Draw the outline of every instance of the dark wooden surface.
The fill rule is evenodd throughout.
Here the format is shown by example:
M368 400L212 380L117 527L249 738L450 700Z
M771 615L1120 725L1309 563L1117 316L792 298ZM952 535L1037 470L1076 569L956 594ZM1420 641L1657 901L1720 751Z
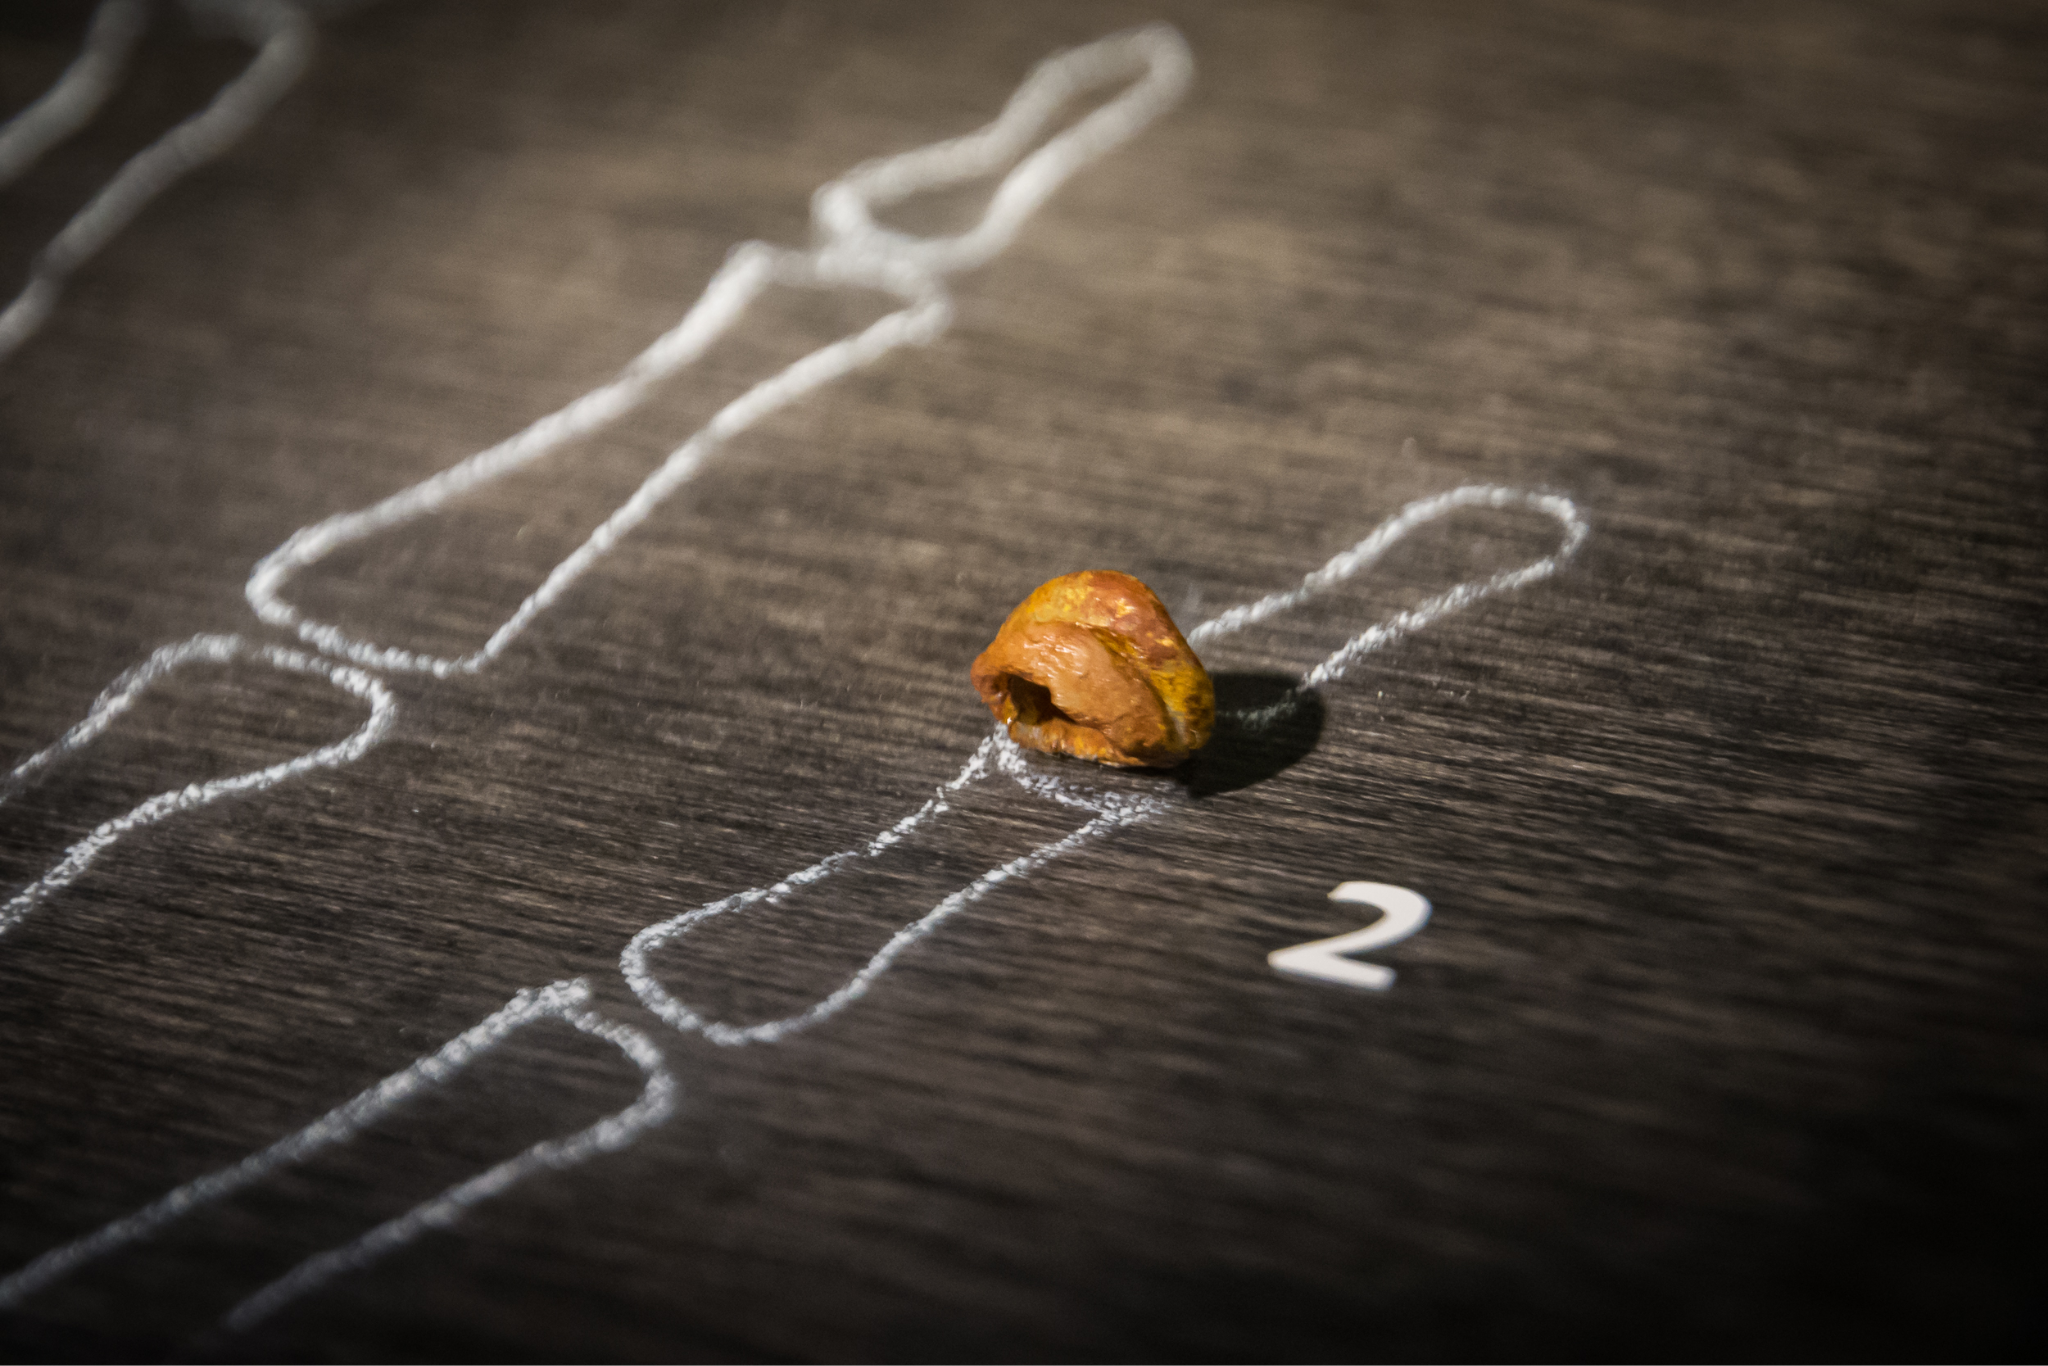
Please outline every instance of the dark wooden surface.
M391 0L331 23L313 71L246 143L166 196L81 275L44 331L0 370L0 761L58 737L118 671L196 631L259 631L241 598L248 567L299 525L370 502L492 442L600 381L682 313L735 241L805 242L810 190L860 160L979 125L1047 51L1157 16L1182 26L1199 66L1187 103L1065 189L996 263L958 281L959 325L747 433L482 676L400 681L397 733L360 763L136 835L0 944L0 1259L8 1269L277 1138L491 1013L517 989L587 974L610 1013L657 1034L684 1089L679 1117L626 1151L531 1183L239 1338L206 1335L240 1295L488 1163L626 1103L637 1074L601 1044L539 1027L398 1121L45 1291L0 1327L13 1356L945 1358L2039 1357L2048 1188L2048 730L2041 644L2048 289L2048 26L2033 4L1540 5L1092 3L476 4ZM639 1012L613 967L639 925L784 874L883 829L953 773L986 728L965 668L1013 602L1046 576L1095 565L1137 573L1187 622L1289 584L1411 499L1475 481L1566 492L1592 520L1586 550L1557 579L1454 617L1358 668L1261 771L989 896L828 1025L780 1046L722 1051ZM295 596L386 641L468 649L725 394L876 312L860 300L785 298L640 415L447 514L328 561ZM1078 822L1012 787L989 785L895 857L662 957L667 979L742 1019L812 1000L947 890ZM168 682L85 759L0 811L0 888L23 886L87 829L159 789L288 757L357 723L323 685L234 668ZM1542 555L1556 538L1538 518L1469 512L1417 536L1355 585L1212 653L1242 693L1449 584ZM245 53L164 19L105 117L0 198L0 273L10 277L119 160L208 96ZM1280 980L1263 954L1359 923L1323 894L1350 878L1412 886L1437 907L1382 997ZM19 108L70 59L76 6L0 42L0 97ZM953 199L898 216L925 227L959 220Z

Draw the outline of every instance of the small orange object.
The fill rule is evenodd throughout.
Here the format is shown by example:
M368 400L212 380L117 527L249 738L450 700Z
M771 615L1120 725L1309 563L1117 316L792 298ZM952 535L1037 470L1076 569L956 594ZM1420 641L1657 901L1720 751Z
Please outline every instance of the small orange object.
M1209 676L1157 597L1141 581L1120 572L1096 570L1065 575L1041 585L1010 613L992 644L972 663L971 678L983 701L1020 746L1123 766L1173 767L1209 742L1214 720L1214 690Z

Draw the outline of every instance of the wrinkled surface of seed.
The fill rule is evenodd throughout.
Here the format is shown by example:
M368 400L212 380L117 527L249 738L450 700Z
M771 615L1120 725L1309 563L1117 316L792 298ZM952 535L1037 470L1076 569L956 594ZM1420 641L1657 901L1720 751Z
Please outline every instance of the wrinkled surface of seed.
M1138 579L1116 571L1094 570L1066 575L1043 584L1012 611L993 642L973 663L971 677L981 698L1018 744L1037 750L1125 766L1173 767L1207 743L1214 724L1214 694L1209 675L1156 596Z

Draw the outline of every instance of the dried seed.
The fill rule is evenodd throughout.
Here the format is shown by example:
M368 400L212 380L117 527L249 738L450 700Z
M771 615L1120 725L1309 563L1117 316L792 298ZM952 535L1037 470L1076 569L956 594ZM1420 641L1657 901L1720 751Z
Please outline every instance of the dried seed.
M1139 579L1114 571L1085 571L1050 580L1034 591L1007 618L992 644L974 661L970 675L979 694L1018 745L1123 766L1173 767L1208 742L1213 725L1214 693L1210 677L1158 599Z

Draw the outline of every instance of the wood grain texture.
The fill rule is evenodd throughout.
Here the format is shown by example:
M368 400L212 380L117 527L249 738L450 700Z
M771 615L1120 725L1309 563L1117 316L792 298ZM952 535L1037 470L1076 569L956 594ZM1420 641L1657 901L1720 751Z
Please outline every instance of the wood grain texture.
M483 675L401 680L398 731L363 761L137 834L0 944L0 1263L10 1269L292 1130L496 1010L517 989L586 974L611 1013L658 1034L684 1089L679 1117L629 1150L530 1184L239 1338L207 1335L224 1309L288 1267L533 1141L620 1107L638 1075L603 1045L542 1025L376 1133L53 1287L0 1326L12 1356L381 1359L2039 1357L2048 1128L2048 709L2043 708L2048 302L2048 24L2027 4L1217 3L389 3L329 24L313 71L244 144L158 201L72 285L48 327L0 371L0 761L58 737L117 672L195 631L257 631L241 596L249 566L297 527L408 485L597 384L679 316L736 241L805 242L809 192L858 161L977 126L1047 51L1157 16L1183 28L1199 66L1187 103L1062 191L1002 258L959 281L956 328L766 421L734 444ZM1568 493L1593 522L1587 547L1557 579L1459 614L1357 668L1271 748L1177 791L1178 809L990 895L830 1024L777 1047L719 1050L640 1011L613 971L623 942L648 921L776 878L884 829L953 774L988 726L965 671L1010 607L1042 579L1088 566L1137 574L1184 625L1292 583L1411 499L1477 481ZM637 416L438 517L332 558L293 588L308 609L402 645L469 649L723 397L886 305L790 293ZM1010 786L986 785L886 861L663 952L665 978L707 1006L758 1019L816 998L945 892L1079 822ZM273 762L347 732L361 713L320 683L238 666L169 681L85 759L0 811L0 888L25 885L88 828L164 787ZM1555 545L1540 517L1468 512L1419 534L1358 582L1214 651L1226 692L1264 696L1370 622ZM0 200L0 273L10 278L113 166L219 85L245 52L162 18L118 101ZM1319 989L1270 974L1266 951L1357 926L1323 894L1350 878L1414 887L1437 908L1383 997ZM0 41L0 97L17 109L62 69L84 16L75 6ZM960 221L953 199L902 210L905 225Z

